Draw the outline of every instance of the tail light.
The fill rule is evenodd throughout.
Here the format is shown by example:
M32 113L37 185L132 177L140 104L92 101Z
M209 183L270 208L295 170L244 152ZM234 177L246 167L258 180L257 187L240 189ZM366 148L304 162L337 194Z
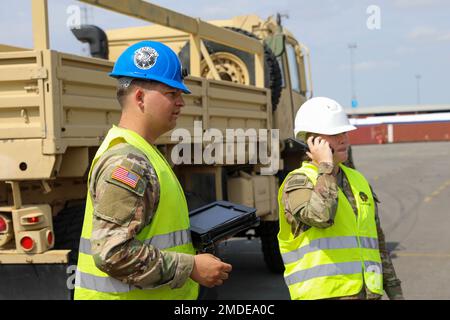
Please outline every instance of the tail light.
M53 233L50 231L48 231L47 234L47 242L50 247L53 243L54 237L53 238Z
M50 205L44 204L46 205L24 206L19 209L14 209L12 213L16 248L17 252L31 254L29 253L38 254L46 252L54 246L55 242L55 237L52 226L52 214ZM8 218L6 218L6 222L9 223ZM6 227L13 227L10 224Z
M40 220L38 216L34 217L30 217L25 220L30 224L36 224L40 222Z
M3 232L7 230L7 225L6 220L2 217L0 215L0 232Z
M25 215L20 218L20 221L21 225L26 227L27 226L33 227L33 226L42 223L40 222L45 222L45 218L44 217L41 213L37 213L37 214L34 213L32 214Z
M35 244L34 240L30 237L28 236L24 236L20 241L21 247L22 245L23 250L28 251L32 250L33 249Z
M12 222L7 216L0 214L0 248L7 244L8 242L14 238L14 233L13 224Z

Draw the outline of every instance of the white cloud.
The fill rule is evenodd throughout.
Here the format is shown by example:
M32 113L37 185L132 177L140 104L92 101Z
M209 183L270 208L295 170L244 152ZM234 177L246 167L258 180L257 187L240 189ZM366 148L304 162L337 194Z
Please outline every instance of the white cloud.
M437 39L437 40L442 41L450 41L450 32L445 32L447 33L444 33L440 35L439 36Z
M279 0L275 2L269 0L261 1L256 5L254 1L229 0L222 2L212 2L208 0L200 0L192 1L190 5L189 2L170 0L149 0L147 1L160 6L193 17L198 17L205 21L209 20L224 19L229 19L235 16L251 14L256 14L264 18L265 18L280 11L287 13L291 7L298 4L293 0Z
M376 69L391 69L398 66L398 63L394 61L390 60L368 60L370 61L366 61L355 63L354 67L355 71L370 71ZM342 65L338 68L341 70L347 70L351 69L349 64L344 64L346 65Z
M411 47L402 46L398 46L400 47L395 48L394 52L398 55L403 55L412 54L416 52L416 49Z
M434 38L437 36L438 32L436 28L425 26L415 27L408 35L408 39L421 39L425 38L429 39Z
M409 8L426 7L430 7L438 5L446 4L447 2L443 0L394 0L393 2L396 7L403 8Z
M415 27L407 36L409 40L431 41L450 41L450 31L447 31L439 30L433 27L425 26Z

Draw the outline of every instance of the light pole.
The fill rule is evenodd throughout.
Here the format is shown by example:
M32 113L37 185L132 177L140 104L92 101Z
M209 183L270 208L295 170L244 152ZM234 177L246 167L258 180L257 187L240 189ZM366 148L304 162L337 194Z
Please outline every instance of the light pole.
M417 104L419 105L421 104L420 97L420 81L422 76L420 74L416 74L415 77L417 81Z
M351 43L347 45L350 50L350 70L351 90L351 104L352 108L356 108L358 106L357 97L356 99L355 84L354 65L354 49L358 48L356 43Z

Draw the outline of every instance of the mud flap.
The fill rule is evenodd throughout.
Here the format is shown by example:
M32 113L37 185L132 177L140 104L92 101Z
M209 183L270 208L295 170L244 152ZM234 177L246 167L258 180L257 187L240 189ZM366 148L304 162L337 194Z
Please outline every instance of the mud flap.
M67 300L72 299L73 290L68 289L73 287L75 272L70 272L71 268L66 264L0 264L0 300Z

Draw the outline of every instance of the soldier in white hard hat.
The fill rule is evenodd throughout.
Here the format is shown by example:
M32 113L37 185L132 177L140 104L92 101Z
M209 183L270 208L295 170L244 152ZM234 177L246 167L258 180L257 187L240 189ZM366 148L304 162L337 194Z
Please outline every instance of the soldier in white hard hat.
M341 105L332 99L321 97L317 97L309 100L302 105L297 113L295 121L295 137L306 142L309 148L307 155L310 160L302 163L300 168L289 173L280 188L278 197L280 229L278 236L280 249L285 267L284 278L293 299L380 299L385 292L390 299L403 299L402 289L387 250L379 219L377 206L378 200L364 176L356 170L342 164L348 159L349 144L347 132L356 129L349 121Z

